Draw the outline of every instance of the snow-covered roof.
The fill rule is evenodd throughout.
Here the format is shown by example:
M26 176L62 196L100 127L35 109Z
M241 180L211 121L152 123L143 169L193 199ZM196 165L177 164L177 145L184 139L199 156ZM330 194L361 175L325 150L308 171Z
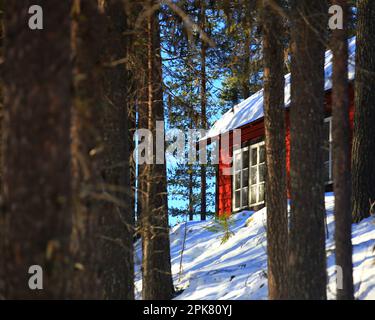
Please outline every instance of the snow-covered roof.
M208 132L206 136L201 139L203 140L212 138L221 134L243 126L264 117L263 108L263 89L262 89L237 105L222 116L213 126ZM333 56L331 50L325 52L325 91L332 89L332 64ZM352 37L349 41L349 61L348 80L354 80L355 72L355 37ZM291 95L291 75L290 73L285 76L285 107L289 106Z

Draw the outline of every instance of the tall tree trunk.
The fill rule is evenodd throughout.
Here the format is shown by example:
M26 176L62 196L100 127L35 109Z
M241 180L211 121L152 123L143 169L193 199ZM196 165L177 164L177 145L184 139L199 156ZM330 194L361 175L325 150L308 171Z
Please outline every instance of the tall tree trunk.
M71 1L43 2L44 22L44 30L31 30L28 25L28 9L35 1L8 0L5 7L6 37L4 55L4 91L5 95L4 108L5 115L4 128L5 133L4 148L4 196L6 208L6 249L3 258L6 276L5 295L6 299L35 299L39 298L58 299L68 298L67 286L70 270L69 240L71 232L71 201L70 121L72 98L71 56L70 37L70 21ZM39 265L43 270L43 290L30 290L28 283L30 275L28 271L31 265Z
M207 105L207 99L206 76L206 51L207 49L206 44L202 38L201 43L201 54L200 59L201 59L200 82L201 80L200 87L201 117L201 129L207 129L207 113L206 109ZM206 190L207 186L206 175L206 164L201 164L201 220L206 220L207 208L207 201ZM205 1L201 1L200 16L200 25L201 29L205 32L206 24L206 16Z
M0 77L0 191L2 187L2 176L3 172L2 172L3 144L2 134L3 130L2 131L3 125L3 112L4 114L3 107L4 109L3 102L4 104L3 98L4 100L3 93L3 79L4 78ZM4 28L3 19L4 5L3 1L0 1L0 74L3 74L3 57L4 37Z
M283 25L281 16L274 12L270 6L269 0L264 0L263 15L263 48L264 70L264 100L266 147L267 179L266 184L267 224L268 279L269 295L269 299L287 299L287 260L288 226L287 202L286 162L285 125L284 90L283 61ZM280 1L275 1L276 5L280 5Z
M2 178L3 170L3 115L4 111L3 100L3 79L4 78L0 77L0 252L4 252L5 248L5 238L4 211L2 205L3 197L3 176ZM3 58L4 32L3 17L4 5L3 1L0 1L0 74L3 74ZM0 298L1 300L5 298L4 294L5 278L5 274L4 266L5 268L4 258L0 263Z
M86 1L74 0L74 6L72 32L72 42L74 50L75 60L74 80L75 98L73 109L72 126L73 187L74 195L74 209L73 232L71 247L74 255L76 270L73 278L72 289L75 294L73 298L84 299L101 299L105 297L100 277L96 272L100 262L100 251L97 247L97 241L99 233L99 213L103 209L101 201L93 197L93 193L98 189L97 185L101 182L99 171L101 166L98 151L102 145L98 119L102 116L100 105L100 100L102 95L101 78L103 70L100 61L100 52L104 45L104 18L98 11L97 3L93 1Z
M75 298L83 298L132 299L134 294L133 281L133 235L132 214L130 208L130 188L128 135L126 101L126 87L129 76L123 64L118 63L126 54L126 40L123 35L126 27L126 18L121 0L110 0L100 9L95 1L75 1L75 22L73 26L73 38L76 58L75 79L76 99L74 108L72 132L73 144L75 205L74 235L72 241L72 247L75 254L77 270L74 279Z
M188 168L189 173L188 188L188 199L189 203L188 204L189 216L189 220L192 221L194 220L194 201L193 196L194 198L193 191L193 170L192 165L189 165Z
M138 187L139 187L139 167L136 162L134 155L135 149L135 142L134 140L136 131L139 127L139 116L137 119L137 114L139 110L140 97L143 98L141 93L145 91L143 87L144 81L141 81L140 76L142 77L144 73L139 71L138 67L144 67L142 59L145 56L140 53L142 47L136 40L140 30L136 30L136 21L138 18L142 8L142 4L127 1L127 25L128 29L134 32L126 32L128 35L127 40L129 44L127 47L127 55L136 64L125 64L132 77L132 81L128 84L127 91L128 94L127 105L129 128L129 141L130 149L129 153L130 169L131 199L131 209L133 213L133 218L135 225L135 236L138 238L139 234L137 231L139 226L140 220L139 212L140 206Z
M344 30L337 29L332 31L333 71L332 115L333 155L333 171L335 199L335 235L336 257L336 265L342 268L343 279L343 287L337 289L337 299L342 300L353 300L353 279L351 229L351 180L350 147L350 130L348 88L348 34L347 30L348 20L348 9L346 0L333 0L332 4L338 5L342 7L344 11Z
M138 49L138 54L145 70L142 70L142 77L138 80L140 88L137 99L137 108L136 112L138 117L137 129L148 129L148 103L147 96L148 92L147 85L147 52L142 52L145 48L143 47ZM148 168L147 164L141 164L137 164L137 173L136 177L137 183L136 193L137 197L136 206L136 217L137 215L136 231L137 237L142 236L143 230L142 232L143 216L144 212L146 212L146 207L149 200L149 196L147 193L147 188L146 179L147 181Z
M325 215L323 165L324 82L325 31L327 23L327 8L325 0L293 0L292 5L292 23L291 27L292 47L292 60L291 107L290 111L291 129L291 213L289 247L289 280L288 289L290 299L326 299L326 264L324 219Z
M103 258L101 262L106 295L110 299L134 299L134 272L133 243L134 225L131 202L132 196L130 181L130 164L129 131L128 102L132 100L128 90L132 79L132 75L121 62L129 53L129 38L126 34L127 29L127 20L123 0L107 0L104 9L107 19L107 40L104 60L105 68L103 83L104 94L103 101L104 112L101 125L103 131L104 145L103 154L104 166L102 172L104 182L103 193L108 196L105 211L102 218L102 229L101 233Z
M352 159L352 185L353 189L352 202L352 213L354 222L359 222L370 215L370 204L375 202L375 132L375 89L374 85L375 81L375 2L370 0L357 0L357 15L356 64L355 97L355 108Z
M156 149L162 146L154 146L153 155L154 163L145 166L145 184L146 188L145 197L145 201L142 201L142 231L143 259L142 263L143 271L143 286L142 295L144 300L157 299L171 299L173 294L173 285L171 271L170 250L168 216L167 189L165 155L163 154L164 160L164 164L156 164ZM148 78L148 110L147 114L148 122L148 128L155 136L162 133L157 132L156 121L164 121L162 77L161 51L160 46L159 11L149 13L147 20L147 42L148 50L147 54L148 60L147 70ZM154 4L154 0L147 3L149 10ZM162 144L165 141L163 136Z
M133 222L135 226L138 222L137 207L137 165L135 159L133 155L135 150L133 138L137 128L136 121L135 110L135 99L133 99L132 102L127 105L128 114L129 122L129 134L128 139L130 148L129 151L130 176L131 198L131 205L130 205L133 217Z
M136 126L137 129L148 129L148 75L147 70L148 66L147 45L147 26L141 26L145 28L139 31L143 33L142 38L143 40L138 48L136 46L136 55L141 64L138 68L143 71L139 73L137 80L138 84L136 114L138 119ZM146 210L146 206L149 200L148 199L149 195L147 193L146 175L148 174L148 166L145 164L141 164L137 163L137 187L136 191L137 197L136 209L137 221L137 235L142 236L142 232L143 214Z

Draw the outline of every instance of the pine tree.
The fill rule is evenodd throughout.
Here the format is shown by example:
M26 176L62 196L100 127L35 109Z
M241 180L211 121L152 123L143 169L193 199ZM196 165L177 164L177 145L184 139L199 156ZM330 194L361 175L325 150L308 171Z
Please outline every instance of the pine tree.
M200 67L200 93L201 115L201 129L207 129L207 113L206 109L207 107L207 103L206 66L206 59L207 45L203 39L201 39L200 60L201 60ZM201 215L201 220L206 220L207 210L207 195L206 188L207 190L206 171L206 164L202 164L200 169L201 173L201 202L200 207ZM199 22L201 30L204 32L206 31L206 5L204 0L201 0L199 12ZM204 159L201 160L204 161Z
M167 8L162 9L162 30L163 40L162 45L167 57L163 62L163 68L165 75L165 95L168 100L166 118L168 127L182 130L185 134L187 129L200 129L209 127L209 120L219 109L212 98L213 94L212 82L217 78L216 59L219 50L211 45L217 38L216 29L219 19L216 15L212 5L208 1L196 2L190 1L179 4L182 10L189 15L189 20L199 27L200 32L196 32L175 13ZM211 214L214 206L214 196L213 187L215 170L209 161L206 165L188 164L179 163L178 165L171 163L168 174L168 186L172 202L170 208L170 213L174 215L183 215L187 214L192 221L194 216L200 214L202 218ZM178 207L173 205L178 202Z
M268 275L269 299L287 299L287 260L288 226L287 203L286 163L285 124L284 91L284 85L283 66L284 62L283 51L283 39L284 39L282 18L270 5L269 1L265 0L263 4L263 48L264 70L264 115L266 142L266 152L267 174L266 189L267 217ZM282 1L275 1L275 5L280 6Z
M130 165L129 131L130 127L129 119L128 100L132 101L129 92L133 84L132 72L121 63L124 58L129 58L129 48L131 44L126 34L128 22L123 0L107 0L104 9L107 19L107 39L104 61L106 66L103 80L104 100L103 106L104 110L101 123L104 143L103 156L104 160L102 173L104 184L102 192L113 199L108 199L103 217L101 222L103 225L101 234L103 238L101 250L103 251L103 264L107 267L102 269L106 292L106 296L111 299L134 299L134 278L133 243L134 224L131 204Z
M3 185L2 181L3 167L3 111L3 79L4 78L0 77L0 191L0 200L2 203ZM0 0L0 73L3 74L3 50L4 42L3 44L4 34L3 15L4 5L3 1ZM4 252L5 248L4 246L5 242L4 225L4 213L1 207L0 210L0 252ZM0 299L4 299L4 292L5 280L4 269L5 265L4 260L0 264Z
M133 283L133 220L130 204L130 181L127 110L127 86L131 79L122 62L126 56L127 48L125 33L127 23L122 0L109 0L100 8L96 2L88 1L75 1L73 36L75 52L75 92L76 96L72 123L74 188L75 195L74 230L72 248L74 253L76 270L73 283L75 298L112 299L132 299L134 294Z
M344 29L337 29L332 31L333 73L332 108L332 125L333 147L333 170L335 198L335 240L336 264L342 268L343 280L343 288L337 288L337 299L342 300L353 300L352 254L351 231L351 192L350 137L349 100L348 93L349 89L347 76L348 72L348 34L347 30L348 12L347 1L343 0L336 0L331 3L342 7L344 11Z
M375 130L374 126L375 114L375 97L374 82L375 62L374 58L375 50L375 2L368 0L357 0L357 17L356 62L355 97L355 109L353 138L352 159L352 214L354 222L359 222L370 215L371 204L375 203L375 186L374 182L375 178Z
M5 266L5 299L61 299L69 297L66 285L70 278L71 264L69 250L69 240L71 232L71 195L70 120L72 97L72 92L70 32L70 21L71 1L43 2L43 30L31 30L28 25L29 18L28 9L35 1L23 0L11 0L6 2L4 20L6 28L4 55L4 146L3 187L6 216L6 235L5 251L2 257ZM30 290L28 269L34 265L39 265L43 271L43 290Z
M0 188L2 184L2 165L1 167L2 159L2 135L3 113L3 80L1 76L0 81ZM3 16L3 10L4 4L2 0L0 0L0 70L2 75L3 61L4 33Z
M289 252L289 281L288 285L289 299L326 299L326 265L324 220L325 214L324 195L323 160L324 83L325 30L327 23L327 8L325 0L295 0L291 4L292 8L291 35L292 43L291 82L291 105L290 109L291 137L291 206Z
M142 293L142 297L146 300L153 299L162 300L171 299L174 291L171 270L168 216L167 188L165 155L163 164L156 164L156 152L157 148L154 144L153 153L153 164L148 164L144 165L144 177L142 195L142 219L141 223L142 233L142 249L143 254L142 267L143 284ZM164 121L163 95L162 80L162 66L160 44L159 10L151 10L155 4L153 0L151 0L146 3L145 9L147 13L146 22L147 52L147 111L142 115L146 117L144 122L152 133L154 137L158 134L156 126L157 121Z
M218 4L218 7L224 11L224 38L220 41L218 45L221 49L221 67L224 75L223 86L220 96L223 102L232 106L247 98L252 94L261 89L262 83L260 75L262 71L261 46L261 22L257 10L257 1L252 0L248 1L241 0L237 0L226 4Z

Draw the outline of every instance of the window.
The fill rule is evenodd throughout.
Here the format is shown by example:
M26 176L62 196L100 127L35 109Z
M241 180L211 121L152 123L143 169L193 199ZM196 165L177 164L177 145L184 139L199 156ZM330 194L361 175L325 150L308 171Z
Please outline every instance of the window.
M324 156L324 177L326 184L331 184L333 181L333 174L332 170L333 166L332 153L332 118L330 117L325 119L324 124Z
M236 150L234 153L234 175L233 180L234 198L234 202L233 204L234 210L239 210L244 208L248 206L248 198L249 168L249 148L246 147L240 150Z
M265 176L266 172L265 157L265 147L264 142L260 142L249 147L234 151L234 166L233 189L233 207L235 211L243 209L252 206L263 204L265 199Z
M233 199L233 207L235 211L243 209L247 207L252 207L264 204L265 198L266 161L265 146L264 140L263 141L239 150L234 151L234 156ZM332 118L329 117L324 120L324 178L326 184L333 184L333 179L332 136Z
M259 142L261 143L255 144L250 146L250 180L249 184L250 190L250 206L253 206L263 204L265 199L265 185L266 171L266 167L265 160L266 162L265 150L265 146L264 142Z

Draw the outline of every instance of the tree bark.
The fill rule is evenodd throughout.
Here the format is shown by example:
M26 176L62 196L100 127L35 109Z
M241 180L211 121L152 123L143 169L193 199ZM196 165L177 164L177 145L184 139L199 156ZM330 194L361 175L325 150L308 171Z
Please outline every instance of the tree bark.
M192 165L189 165L188 168L189 172L188 189L188 195L189 204L188 202L189 214L189 221L193 221L194 219L194 201L193 196L194 198L193 189L193 170Z
M290 118L291 124L291 207L289 250L289 299L326 299L326 263L324 219L325 215L324 194L323 159L324 84L325 31L327 23L327 8L325 0L293 0L292 5L292 21L291 26L292 52L291 75L292 73Z
M5 299L64 299L69 297L66 284L69 280L71 265L69 250L69 239L71 232L71 172L70 149L70 121L72 98L71 56L70 37L70 21L71 1L43 2L44 30L31 30L28 26L29 15L28 10L36 1L9 0L4 7L5 13L6 37L4 55L4 91L5 95L4 108L5 115L4 128L4 198L6 209L6 246L3 258L5 265ZM43 290L30 290L28 283L30 275L28 271L31 265L39 265L43 270Z
M287 197L286 167L285 120L284 93L283 58L283 24L282 19L277 13L273 12L268 0L264 0L263 6L263 49L264 71L264 111L267 174L266 183L267 227L268 278L269 299L287 299L287 264L288 230ZM275 1L277 5L280 5L280 1Z
M2 173L3 175L2 168L3 142L2 136L3 128L3 119L4 107L3 102L4 104L3 98L4 100L3 91L3 77L0 77L0 189L2 185ZM4 38L4 26L3 19L4 5L3 1L0 1L0 74L3 74L3 58Z
M73 145L75 205L74 234L72 240L72 246L76 261L76 270L73 285L76 299L134 299L133 279L133 220L130 208L130 181L127 109L127 87L129 76L124 65L118 62L126 56L127 49L124 33L126 29L126 19L122 0L110 0L100 9L95 1L75 1L75 22L73 26L73 40L75 48L75 82L76 98L74 107L72 131Z
M351 175L350 152L350 130L348 86L348 34L347 30L348 16L347 0L333 0L332 4L338 5L342 7L344 11L344 30L337 29L332 31L333 73L332 106L333 164L333 172L335 199L335 227L336 265L341 268L343 276L342 281L343 287L337 289L337 300L354 300L352 256L351 227Z
M100 101L102 94L101 78L103 71L100 59L100 54L104 44L104 18L98 11L97 2L74 0L74 6L72 32L72 42L75 56L74 77L75 100L73 108L72 127L73 188L74 198L73 232L71 246L75 261L75 271L72 283L72 290L75 294L73 298L82 299L104 299L104 293L101 280L97 272L100 261L100 251L97 247L99 228L100 212L103 208L101 201L93 197L93 193L98 189L98 185L101 181L99 172L101 163L100 158L101 154L97 152L103 144L98 120L102 115L100 108Z
M173 292L173 285L171 271L170 250L168 216L167 189L165 155L163 164L156 164L156 157L155 156L157 147L154 144L154 163L145 165L145 192L143 192L142 211L142 235L143 257L142 265L143 269L143 285L142 296L144 300L156 299L157 300L167 300L172 298ZM159 21L158 17L159 11L149 13L147 20L147 51L148 63L147 67L148 89L148 98L147 119L148 129L152 132L154 137L158 134L156 128L156 121L164 121L162 74ZM149 9L153 6L154 1L148 2ZM163 144L165 140L163 137Z
M368 0L357 0L357 6L358 14L356 46L356 68L355 91L355 108L352 159L352 211L353 221L357 223L370 215L371 204L375 202L375 139L375 129L374 125L375 119L375 90L374 86L375 80L375 2Z
M2 206L3 200L3 182L2 184L3 176L2 178L3 170L3 115L4 111L3 98L3 77L0 77L0 252L4 252L5 248L5 238L4 211ZM3 58L4 34L3 15L4 7L3 1L0 1L0 74L3 74ZM4 268L5 267L4 258L0 263L0 299L5 299L4 292L5 281Z
M107 19L107 39L104 62L106 67L103 82L104 95L103 100L104 112L101 125L103 132L104 144L103 155L104 165L102 173L104 181L104 186L102 192L111 197L106 204L105 212L102 219L102 237L103 265L102 269L106 293L106 297L110 299L134 299L134 269L133 246L134 225L131 202L132 196L130 180L130 158L129 135L130 124L128 114L128 103L131 99L128 89L132 80L132 74L120 61L125 57L129 57L129 38L126 34L127 29L127 18L124 8L124 0L107 0L104 9Z
M207 49L206 44L202 38L201 40L201 54L200 59L201 59L200 82L201 80L200 87L201 111L201 129L207 129L207 99L206 76L206 51ZM206 174L206 164L201 164L201 220L206 220L207 208L207 200L206 191L207 187ZM205 1L201 1L200 15L199 19L200 19L201 30L205 32L206 26L206 16Z

